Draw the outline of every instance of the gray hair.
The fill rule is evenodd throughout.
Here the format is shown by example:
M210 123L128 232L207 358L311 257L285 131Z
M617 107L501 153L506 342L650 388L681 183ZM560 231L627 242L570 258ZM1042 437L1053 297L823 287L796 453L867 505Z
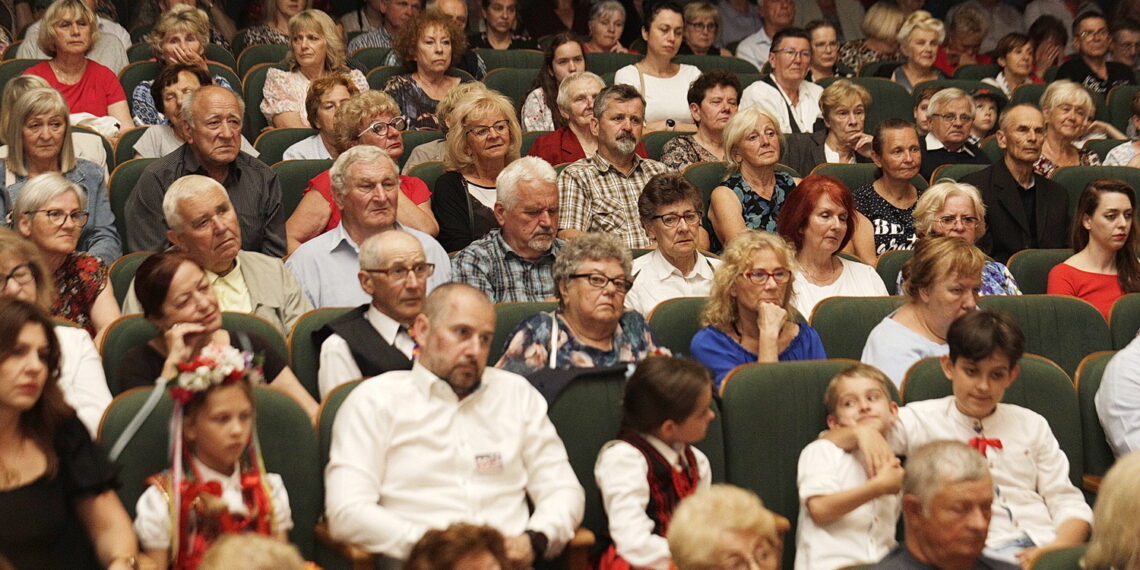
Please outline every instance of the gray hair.
M5 107L3 113L9 116L4 137L9 147L7 162L8 169L20 176L29 175L23 132L24 125L33 116L46 114L55 115L61 118L64 128L61 147L57 159L60 172L68 172L76 167L77 161L73 145L68 105L60 92L50 87L29 89L19 97L11 108Z
M200 93L207 90L220 89L234 97L239 107L239 115L244 121L245 103L242 98L232 91L223 87L215 85L204 85L189 93L183 100L179 113L182 120L189 128L194 128L193 105Z
M203 195L214 189L220 190L229 200L227 189L214 179L207 176L193 174L183 176L172 183L164 194L162 205L163 216L168 227L175 231L182 231L184 221L179 210L179 205L185 200Z
M963 90L958 88L951 87L938 90L931 98L928 104L928 114L938 114L943 112L942 107L953 101L960 99L966 99L970 106L970 112L972 115L975 111L975 105L973 97Z
M606 108L612 100L623 102L636 99L641 101L644 109L646 103L645 99L642 95L635 87L625 84L617 84L603 88L595 99L593 109L593 114L596 119L601 119Z
M629 250L616 236L605 233L583 233L568 242L560 249L552 270L556 294L561 297L559 292L561 284L569 282L570 276L576 274L581 263L587 261L615 260L619 262L627 276L632 273L632 260ZM560 304L566 300L560 298Z
M922 193L914 206L912 214L915 221L916 232L923 237L933 235L932 231L936 222L935 215L945 204L948 199L955 196L964 196L972 202L976 215L979 219L977 229L978 238L985 233L985 223L986 207L977 188L973 185L957 182L947 178L938 181Z
M17 197L12 208L16 214L20 215L41 209L47 202L64 193L70 191L75 193L78 199L80 210L87 210L87 199L86 192L78 185L68 180L61 174L57 172L47 172L35 176L27 180Z
M519 200L518 193L518 183L525 181L538 182L557 183L557 172L548 162L541 158L532 156L527 156L514 160L502 170L496 179L497 201L502 203L507 210L512 210Z
M627 15L624 7L618 0L603 0L593 4L590 9L588 17L588 21L593 21L611 13L620 13L623 18Z
M570 85L583 80L593 80L600 86L599 91L605 87L605 81L598 75L588 71L580 71L569 75L560 82L556 99L556 104L559 108L564 110L568 108L571 102L569 99L570 95L569 90Z
M1081 85L1069 80L1057 80L1049 84L1041 97L1039 106L1042 113L1047 113L1053 108L1066 103L1084 109L1087 116L1093 116L1096 111L1095 103L1088 91Z
M903 495L915 495L919 500L925 514L931 500L938 492L943 485L977 481L989 475L989 470L986 460L977 450L962 442L948 440L931 442L921 447L907 458L903 483Z
M359 162L373 162L379 160L387 160L392 166L394 172L399 173L399 168L385 150L371 145L357 145L340 154L330 170L330 176L333 195L341 199L347 194L348 172L353 165Z
M26 92L36 88L51 88L51 85L44 79L36 75L25 74L9 79L4 86L2 100L0 100L0 109L11 109L15 104L16 100ZM0 138L6 137L8 123L10 119L10 113L0 113Z
M938 37L936 44L941 45L945 40L946 34L946 30L942 21L934 17L928 12L924 10L917 10L906 17L903 22L897 34L897 40L899 44L903 44L907 42L912 32L917 29L936 32Z

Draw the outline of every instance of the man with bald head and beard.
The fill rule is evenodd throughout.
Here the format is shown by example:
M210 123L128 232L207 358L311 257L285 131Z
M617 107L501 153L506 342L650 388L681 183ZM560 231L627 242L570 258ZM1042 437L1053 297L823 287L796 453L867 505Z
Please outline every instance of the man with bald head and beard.
M485 367L495 327L495 309L483 293L467 284L451 283L438 287L429 295L412 328L420 349L410 371L393 371L364 381L344 400L334 425L326 477L326 511L331 537L385 556L384 568L397 568L427 529L442 529L456 522L471 522L493 526L505 536L506 554L517 567L531 567L535 561L556 556L573 536L584 512L584 492L569 463L567 453L547 415L546 401L525 378L503 370Z

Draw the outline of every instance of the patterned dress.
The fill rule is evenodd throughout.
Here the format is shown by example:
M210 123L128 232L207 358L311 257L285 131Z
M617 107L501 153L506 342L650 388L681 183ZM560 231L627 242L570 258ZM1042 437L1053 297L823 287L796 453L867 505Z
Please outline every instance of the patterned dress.
M649 355L661 352L668 354L667 349L660 348L644 317L635 311L629 311L623 314L616 326L611 350L603 350L584 344L576 338L559 312L539 313L523 321L514 329L506 342L504 353L495 367L525 375L547 368L560 369L589 368L613 366L619 364L637 362ZM555 343L551 342L552 330L557 318L557 337ZM553 343L556 353L553 367L551 365L550 350Z
M257 45L290 45L290 40L289 36L278 31L266 24L262 24L248 29L245 37L246 47Z
M1054 172L1061 167L1055 163L1043 153L1040 157L1034 164L1034 169L1036 173L1046 177L1051 177ZM1082 166L1098 166L1103 164L1098 154L1090 148L1079 149L1079 164Z
M877 62L902 62L902 56L898 53L883 55L876 51L866 46L864 38L843 43L840 48L838 54L838 60L840 64L859 73L864 65Z
M784 172L776 171L775 175L776 181L771 199L766 199L758 194L743 178L739 173L727 178L722 185L728 187L741 202L744 221L748 228L775 232L777 218L781 208L787 196L795 187L795 182L791 175Z
M697 143L693 135L678 135L664 145L661 161L674 170L681 171L692 163L707 161L717 162L722 160Z
M108 271L106 266L97 258L89 254L80 252L71 252L53 275L57 290L57 296L50 311L54 317L67 319L81 326L94 336L95 332L93 323L90 316L91 309L98 296L108 284Z
M873 228L877 255L881 255L887 251L913 249L916 238L913 215L914 205L904 209L897 208L877 193L871 183L856 189L853 193L857 203L857 210L869 219Z
M412 78L410 74L401 74L390 78L383 90L395 100L402 116L406 117L409 122L408 130L422 130L439 129L440 127L435 111L439 101L431 98Z

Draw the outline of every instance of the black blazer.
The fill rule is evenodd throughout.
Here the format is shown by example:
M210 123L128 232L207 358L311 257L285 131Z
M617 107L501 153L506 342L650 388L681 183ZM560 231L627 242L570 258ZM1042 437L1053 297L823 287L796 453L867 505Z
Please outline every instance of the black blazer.
M1035 173L1034 178L1036 197L1036 235L1031 235L1020 196L1020 188L1003 160L978 172L963 177L960 182L972 184L980 190L986 209L986 234L979 239L977 245L995 260L1005 263L1014 252L1029 248L1069 248L1070 222L1068 195L1066 189L1058 183Z
M816 166L827 162L824 146L828 133L826 129L809 133L790 134L785 137L784 150L782 154L781 163L792 168L802 176L808 176ZM870 163L870 159L855 153L856 163Z

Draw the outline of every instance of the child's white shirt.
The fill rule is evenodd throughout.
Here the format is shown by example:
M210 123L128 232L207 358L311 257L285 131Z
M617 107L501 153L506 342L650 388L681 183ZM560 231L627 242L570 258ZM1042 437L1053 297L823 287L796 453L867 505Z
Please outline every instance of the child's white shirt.
M633 567L655 570L667 570L673 565L666 538L653 533L654 521L646 514L650 492L647 476L649 465L641 451L623 440L613 440L606 443L599 454L594 471L595 479L601 493L608 520L609 531L618 555ZM675 448L650 435L641 434L676 470L680 470L683 459L684 443ZM707 458L697 447L692 447L698 474L697 490L706 489L711 485L711 467Z
M169 549L171 526L170 506L163 491L154 485L150 485L139 498L136 506L135 531L144 550L156 550ZM244 516L248 514L242 495L240 470L236 467L231 475L221 474L194 458L193 460L203 481L218 481L222 487L222 499L227 505L231 513ZM293 524L287 491L281 477L277 474L267 473L266 477L274 510L277 531L288 531L293 528Z
M899 494L881 495L863 504L836 520L820 526L812 520L806 505L810 497L829 495L865 484L868 480L860 453L848 453L827 440L820 439L811 443L802 450L799 459L797 473L800 506L796 539L795 569L800 570L827 570L860 564L872 564L881 559L897 545L895 538L897 520L900 510Z

